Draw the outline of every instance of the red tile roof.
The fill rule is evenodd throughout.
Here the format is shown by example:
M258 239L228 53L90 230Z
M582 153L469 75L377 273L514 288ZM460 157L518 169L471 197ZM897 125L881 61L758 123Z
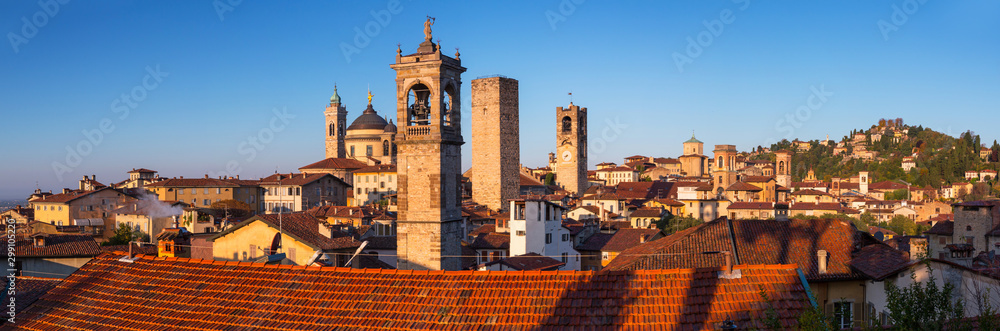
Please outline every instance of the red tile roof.
M797 317L809 306L808 285L801 282L795 265L737 266L741 277L730 279L718 277L719 268L603 273L572 271L508 271L504 272L388 270L266 265L256 263L139 257L133 264L117 261L124 255L106 254L90 261L18 315L17 327L28 330L136 328L142 330L248 329L269 330L306 329L507 329L541 327L578 329L594 327L612 329L715 329L728 318L742 327L760 327L767 308L759 292L764 291L778 309L781 326L794 327Z
M304 166L299 168L300 172L303 169L343 169L352 170L367 167L367 164L356 160L352 158L329 158Z
M858 274L849 267L855 246L859 247L877 243L870 235L857 231L851 223L835 220L794 220L786 221L764 220L729 220L721 218L621 252L604 270L637 270L723 266L726 262L721 254L703 254L709 252L733 251L738 264L783 264L793 263L803 267L803 271L809 281L848 279L862 279L863 275ZM818 250L826 250L829 255L827 274L819 274L817 264L817 254Z
M615 167L612 167L595 170L598 172L635 172L636 170L632 168L623 166L619 166Z
M869 190L879 190L886 191L890 190L907 189L907 185L896 182L890 181L884 181L880 182L869 184ZM842 187L843 189L843 184Z
M727 189L726 187L726 191L762 191L762 189L754 185L749 184L742 182L737 182L730 185Z
M386 173L390 172L394 173L398 171L396 165L385 165L377 164L379 165L374 165L358 169L354 171L355 174L360 173Z
M319 221L314 217L304 213L291 213L287 214L281 214L279 219L279 214L269 214L257 215L239 223L235 226L228 229L210 238L209 241L215 241L240 229L247 225L257 221L261 221L275 229L281 229L284 234L317 250L335 250L353 248L357 247L361 244L349 235L341 233L338 231L332 231L331 237L327 237L319 232Z
M726 209L733 210L773 210L777 208L788 208L787 204L780 203L766 202L734 202Z
M322 173L304 174L300 173L296 174L291 173L287 174L274 174L259 180L259 185L268 185L272 186L276 185L295 186L301 186L309 184L325 178L329 178L337 181L346 186L351 186L338 177L332 175L327 173Z
M793 192L792 195L815 195L824 196L824 195L828 196L829 194L825 192L820 191L811 189L804 189Z
M551 257L546 257L536 253L527 253L527 254L511 257L492 262L486 263L487 266L495 264L502 264L513 270L523 271L530 270L555 270L566 264Z
M15 241L15 254L18 258L67 257L91 257L96 256L102 253L101 248L91 235L65 234L40 234L44 239L44 246L35 246L34 241L29 235L17 235Z
M156 173L156 171L148 169L143 168L139 168L137 169L133 169L132 171L126 172L129 173Z
M31 199L30 202L35 203L66 203L89 196L95 193L106 190L112 190L122 194L126 194L119 190L108 187L104 187L99 189L90 191L84 191L76 190L66 193L47 195L37 198Z
M652 240L661 233L659 229L644 229L622 228L613 234L603 233L596 233L583 242L577 249L587 251L620 252L639 245L644 241Z
M14 282L15 286L15 293L13 299L8 299L15 303L13 307L16 319L15 323L20 322L20 312L27 308L39 298L58 285L63 280L59 278L46 278L23 276L18 276Z
M753 183L762 183L775 180L775 176L743 176L742 179L744 182Z
M478 234L474 241L469 246L475 249L509 249L510 241L510 235L506 233L500 233L492 232L490 233L484 233Z
M913 263L909 258L908 254L899 250L893 248L885 244L880 243L863 247L851 261L850 266L874 280L882 280L909 266Z
M639 208L631 213L629 216L632 217L650 217L657 218L661 217L665 215L665 211L659 208Z
M170 178L146 185L146 187L236 187L240 186L239 184L226 180L214 178Z
M954 232L954 221L939 221L932 227L928 230L923 233L925 234L944 235L948 236L952 236Z

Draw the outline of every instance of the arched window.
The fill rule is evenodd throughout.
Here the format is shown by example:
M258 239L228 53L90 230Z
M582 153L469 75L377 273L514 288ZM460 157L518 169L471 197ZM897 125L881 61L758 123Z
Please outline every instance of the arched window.
M785 174L785 162L783 161L779 161L778 175L779 174Z
M441 112L443 125L451 126L453 122L458 120L454 118L457 113L453 113L453 103L452 96L454 92L453 86L449 84L446 88L442 97Z
M330 136L334 136L336 132L335 130L335 126L332 122L330 125L329 123L329 128L328 135Z
M391 145L392 150L392 154L393 156L397 155L397 145L393 143Z
M725 161L724 157L720 156L719 158L718 156L718 163L717 167L720 168L724 168Z
M408 121L407 125L431 125L431 104L429 103L430 95L430 90L427 86L418 83L411 87L407 95L407 105Z
M572 131L572 120L569 116L565 116L562 120L562 132L564 133L568 133Z
M390 145L387 139L384 141L383 142L383 155L389 155L390 153L389 148L390 150Z

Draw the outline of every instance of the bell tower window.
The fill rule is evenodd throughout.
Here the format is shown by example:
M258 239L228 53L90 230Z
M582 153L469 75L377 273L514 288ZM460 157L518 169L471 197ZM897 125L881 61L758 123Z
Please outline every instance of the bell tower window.
M562 132L565 133L570 133L572 130L572 121L571 117L567 116L564 116L562 120Z
M407 107L408 121L407 125L428 125L432 124L431 122L430 91L428 87L422 84L417 84L410 88L407 97Z

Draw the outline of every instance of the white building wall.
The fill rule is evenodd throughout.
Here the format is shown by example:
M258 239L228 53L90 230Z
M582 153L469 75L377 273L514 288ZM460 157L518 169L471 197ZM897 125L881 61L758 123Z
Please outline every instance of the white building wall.
M535 253L562 261L565 253L565 265L559 270L580 270L579 253L574 249L574 245L570 231L562 226L562 209L542 201L524 201L524 216L521 220L518 203L512 200L510 209L512 212L510 224L510 256L517 256L529 253ZM519 231L523 231L524 235L519 235Z

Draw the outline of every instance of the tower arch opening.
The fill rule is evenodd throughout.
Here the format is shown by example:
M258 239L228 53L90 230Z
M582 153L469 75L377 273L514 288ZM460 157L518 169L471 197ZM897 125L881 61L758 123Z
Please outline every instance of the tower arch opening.
M430 96L431 96L430 89L425 85L421 83L417 83L410 87L407 93L407 126L420 125L432 125L431 117Z

